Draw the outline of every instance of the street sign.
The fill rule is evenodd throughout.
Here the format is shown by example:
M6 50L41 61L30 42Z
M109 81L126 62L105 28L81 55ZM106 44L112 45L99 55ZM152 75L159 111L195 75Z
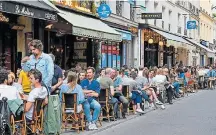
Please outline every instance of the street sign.
M104 19L109 17L111 13L111 10L109 5L105 4L102 4L98 7L97 12L100 18Z
M142 13L141 16L142 19L162 19L162 13Z
M196 29L196 21L188 21L187 24L187 29Z

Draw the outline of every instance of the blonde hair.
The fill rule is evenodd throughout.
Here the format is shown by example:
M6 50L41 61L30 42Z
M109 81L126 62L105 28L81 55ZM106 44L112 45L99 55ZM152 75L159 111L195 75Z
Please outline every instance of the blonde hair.
M12 71L11 73L10 71L9 76L11 76L12 80L15 80L15 75Z
M163 70L164 69L161 68L157 69L157 75L163 75Z
M71 71L69 72L68 73L67 78L67 82L70 83L71 91L74 89L77 84L78 77L76 73Z

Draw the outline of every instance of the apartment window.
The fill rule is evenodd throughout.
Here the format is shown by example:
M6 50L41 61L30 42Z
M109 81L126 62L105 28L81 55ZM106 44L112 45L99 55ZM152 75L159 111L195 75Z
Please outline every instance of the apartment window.
M134 5L130 4L130 20L134 21L135 19L135 8L133 8L136 4L134 0Z
M162 21L162 27L164 30L164 21Z
M157 26L157 21L158 20L154 19L154 25Z
M116 3L116 14L120 16L122 16L122 11L123 5L123 1L121 1L117 0Z
M181 27L179 25L178 28L177 33L181 34Z

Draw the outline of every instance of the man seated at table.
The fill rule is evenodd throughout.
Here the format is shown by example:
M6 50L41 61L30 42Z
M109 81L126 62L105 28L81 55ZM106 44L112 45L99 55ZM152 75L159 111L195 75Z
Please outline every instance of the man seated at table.
M27 101L25 109L26 115L27 120L32 120L33 112L34 108L34 104L36 100L36 99L40 98L38 99L45 99L44 102L46 105L48 102L48 97L47 99L48 92L47 88L43 86L42 87L41 81L42 83L42 75L40 71L36 69L32 69L31 71L30 69L29 76L32 86L35 88L28 94L30 95L24 95L24 93L21 97L22 99Z
M99 82L101 87L101 89L108 89L109 91L108 90L109 96L109 104L112 104L114 109L113 109L115 117L116 118L120 117L118 115L118 102L117 98L113 97L114 95L114 86L113 82L111 78L112 68L106 68L105 71L105 76L101 77Z
M6 70L2 68L1 70L0 68L0 100L4 97L5 97L9 100L19 99L20 98L18 90L17 91L16 87L7 85L8 83L8 74L7 70Z
M93 67L89 67L87 70L87 79L82 80L80 85L82 86L84 94L85 94L86 101L83 103L84 113L86 117L87 123L86 129L89 130L96 130L98 129L96 125L96 123L100 114L101 105L97 102L96 98L99 96L100 92L100 85L98 81L94 80L95 70ZM93 109L94 110L93 115L91 115L91 109Z

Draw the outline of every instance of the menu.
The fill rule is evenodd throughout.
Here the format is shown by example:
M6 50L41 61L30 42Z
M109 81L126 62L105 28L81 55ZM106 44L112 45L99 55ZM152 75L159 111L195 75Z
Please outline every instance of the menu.
M74 46L73 57L74 63L75 61L78 65L79 63L81 67L85 69L87 68L87 42L74 42Z

